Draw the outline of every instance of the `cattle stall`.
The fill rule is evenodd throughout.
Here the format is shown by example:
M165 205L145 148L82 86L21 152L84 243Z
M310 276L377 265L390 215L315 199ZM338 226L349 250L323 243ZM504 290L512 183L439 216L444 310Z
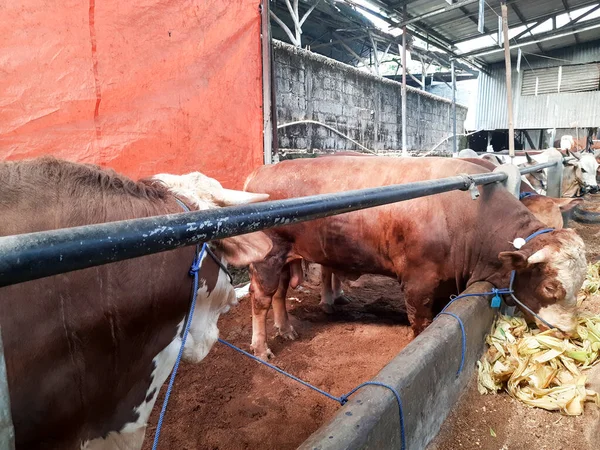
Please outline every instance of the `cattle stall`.
M465 191L465 201L478 201L476 186L520 179L501 170L491 173L453 177L392 186L286 200L271 201L250 205L133 220L4 237L0 238L0 286L6 286L67 272L142 256L175 248L272 227L285 223L295 223L376 206L458 190ZM399 417L396 400L390 394L371 386L360 392L341 408L331 425L327 425L307 442L307 446L322 439L334 448L362 448L372 439L398 447L404 437L411 448L423 448L436 433L472 370L474 361L479 357L484 335L493 316L484 297L477 301L466 301L452 306L452 317L441 317L376 376L374 381L395 387L402 400L403 413ZM435 377L445 376L454 381L446 383L423 383L432 366L425 361L430 361L441 370ZM420 380L429 400L422 400L423 390L417 389L411 379ZM361 428L360 434L351 432L357 420ZM545 163L544 167L553 164L561 168L560 158L554 163ZM404 422L402 434L398 425L401 418ZM327 427L343 431L331 434ZM423 348L430 348L431 352L422 353ZM432 421L424 422L421 417L427 417ZM463 326L468 333L461 335Z
M368 153L456 156L466 144L467 105L458 104L457 79L489 79L494 74L512 75L521 90L521 76L510 70L511 41L500 36L509 24L527 27L511 38L522 58L521 47L532 45L559 37L556 14L537 15L539 7L520 0L509 2L509 16L496 23L496 5L470 0L441 6L430 0L424 2L287 0L181 2L146 0L49 4L40 0L27 0L5 6L0 20L2 65L0 127L0 160L15 161L48 155L112 169L136 180L160 173L179 174L199 171L220 181L225 188L240 189L252 170L284 159L359 148ZM158 399L149 421L143 448L178 449L342 449L385 448L453 450L474 436L455 431L463 425L453 408L477 422L480 418L460 399L465 390L474 405L470 383L495 311L489 305L489 283L476 283L462 293L474 296L455 303L413 341L405 301L396 280L371 275L342 285L354 302L328 316L318 307L319 269L308 265L304 285L289 294L290 313L303 339L291 342L280 336L272 341L276 367L324 391L329 397L235 351L250 349L252 307L240 286L241 304L220 318L221 339L200 366L182 363L163 422L161 406L168 390L159 385L142 398L147 405ZM374 189L189 212L187 204L175 214L28 234L0 237L0 290L52 276L60 280L95 267L117 267L125 261L142 261L197 246L198 259L212 240L460 190L466 202L479 201L477 187L500 182L518 197L518 173L513 166L483 175L466 175ZM0 448L13 448L15 439L2 340L0 335ZM548 169L549 195L560 197L562 170L558 155L548 163L521 170L520 174ZM494 47L478 55L455 44L478 38L474 26L488 37L498 32ZM481 103L491 111L506 102L507 128L513 131L510 80L506 91ZM535 38L533 20L553 22L553 30ZM530 88L535 75L546 64L537 62L527 69ZM590 30L600 24L597 19L574 38L590 41ZM578 33L575 23L598 8L569 19L565 27ZM508 70L498 67L503 49ZM521 106L515 116L534 113ZM395 74L386 73L386 65L395 64ZM441 428L445 443L434 440ZM585 85L598 81L592 72ZM591 2L570 0L585 8ZM560 114L570 118L572 108ZM596 106L587 109L595 117Z

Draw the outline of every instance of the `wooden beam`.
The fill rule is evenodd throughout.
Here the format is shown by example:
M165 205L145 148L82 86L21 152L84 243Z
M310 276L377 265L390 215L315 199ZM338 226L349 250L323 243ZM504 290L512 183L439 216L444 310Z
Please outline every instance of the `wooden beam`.
M508 29L507 6L504 0L501 3L504 44L505 67L506 75L506 86L508 107L509 149L509 154L511 158L511 164L513 161L515 148L514 143L514 132L513 113L512 90L511 73L512 75L510 52L510 44L508 34Z

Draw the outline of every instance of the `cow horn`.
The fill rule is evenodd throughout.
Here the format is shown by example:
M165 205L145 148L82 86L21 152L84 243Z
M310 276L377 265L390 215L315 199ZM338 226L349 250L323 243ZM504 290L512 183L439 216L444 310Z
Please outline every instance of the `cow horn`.
M550 257L550 252L548 248L544 247L533 254L529 257L527 261L529 265L531 265L541 263L548 261L549 261Z
M525 153L525 154L527 161L529 164L533 164L535 162L531 156L526 152Z
M231 206L240 205L259 202L267 200L269 198L269 194L253 193L242 191L226 189L224 187L219 193L215 195L215 200L223 206Z

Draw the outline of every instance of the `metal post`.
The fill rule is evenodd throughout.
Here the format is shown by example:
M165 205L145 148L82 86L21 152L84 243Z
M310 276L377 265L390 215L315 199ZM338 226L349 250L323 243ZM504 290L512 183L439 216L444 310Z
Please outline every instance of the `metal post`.
M456 115L456 82L455 67L455 63L453 59L451 62L452 86L452 108L453 130L453 157L457 157L458 155L457 130Z
M514 158L514 134L513 111L512 92L511 69L510 46L508 32L508 28L507 9L506 0L502 0L501 6L502 10L502 21L505 61L506 81L506 85L508 108L509 150L509 154L512 162Z
M563 166L562 162L563 156L557 149L551 148L544 152L548 157L548 162L556 162L555 166L548 168L547 173L547 190L546 195L549 197L560 198L562 194Z
M11 412L9 391L7 379L7 375L3 344L0 332L0 449L13 450L15 449L14 436L14 427L12 421Z
M276 132L273 126L272 115L273 111L272 104L272 87L271 82L272 78L270 20L269 0L262 0L261 5L261 37L262 67L263 108L263 136L264 164L271 164L273 161L273 144Z
M40 232L0 237L0 287L72 271L161 252L212 240L239 235L283 225L287 225L411 199L457 190L470 190L473 185L480 185L503 181L507 176L499 173L480 173L469 177L459 176L329 194L316 195L291 199L270 201L246 205L120 221Z
M485 0L478 0L479 5L478 6L478 31L481 35L485 33Z
M402 121L402 157L408 157L407 142L407 115L406 113L407 105L406 74L406 34L407 30L405 25L402 29L402 53L401 57L402 63L402 103L401 107ZM406 4L404 7L404 14L403 19L406 19Z

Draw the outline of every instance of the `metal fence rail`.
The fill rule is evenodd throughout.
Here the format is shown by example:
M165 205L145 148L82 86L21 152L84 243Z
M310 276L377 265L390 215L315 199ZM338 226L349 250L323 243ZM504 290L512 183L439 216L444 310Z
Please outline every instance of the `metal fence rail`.
M506 180L507 174L500 172L460 176L330 194L259 203L250 205L145 218L11 236L0 238L0 287L95 266L142 256L203 242L234 236L278 226L305 221L455 190L467 190L471 184L482 185Z
M523 175L531 173L537 172L544 169L549 168L556 166L556 161L552 161L550 162L542 163L531 166L525 167L520 169L521 174Z

